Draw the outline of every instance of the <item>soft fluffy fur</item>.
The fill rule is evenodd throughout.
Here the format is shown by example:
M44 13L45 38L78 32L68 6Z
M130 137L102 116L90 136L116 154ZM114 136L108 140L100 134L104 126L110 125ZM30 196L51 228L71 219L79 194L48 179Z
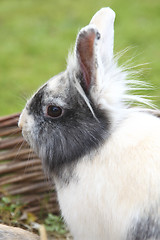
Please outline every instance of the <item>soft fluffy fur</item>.
M129 78L127 73L124 69L117 66L116 59L113 55L113 39L114 31L113 27L115 14L110 8L104 8L95 14L89 25L81 30L77 38L74 54L70 55L66 71L48 81L27 103L20 118L19 125L22 129L25 138L42 159L45 170L49 176L54 178L56 185L60 207L64 218L75 240L146 240L160 239L160 162L160 120L153 111L129 107L128 101L136 100L144 103L148 102L137 96L133 96L128 93L132 86L135 87L136 82ZM48 105L60 106L63 110L63 115L55 119L47 115Z

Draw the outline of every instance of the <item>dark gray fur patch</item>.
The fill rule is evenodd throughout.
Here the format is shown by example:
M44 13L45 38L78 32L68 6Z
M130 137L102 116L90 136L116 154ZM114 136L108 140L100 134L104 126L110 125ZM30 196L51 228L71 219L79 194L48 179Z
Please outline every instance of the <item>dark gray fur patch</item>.
M148 240L152 239L156 240L160 239L160 219L159 215L157 218L157 213L154 217L154 214L150 214L152 215L148 215L148 217L143 217L139 220L138 221L130 230L128 234L128 236L126 240Z
M88 107L80 95L74 87L74 85L69 85L69 92L67 89L66 97L64 113L62 117L55 119L45 116L43 110L45 104L47 108L46 102L44 103L46 92L46 87L42 88L33 98L28 108L29 114L34 115L35 122L34 133L31 135L35 137L32 140L32 146L36 152L43 161L43 164L46 172L53 173L67 183L69 182L69 176L72 178L74 166L79 160L82 157L88 154L93 150L97 149L103 142L110 127L110 123L109 119L103 111L97 108L94 104L91 99L89 99L97 119L93 115ZM70 174L62 174L66 172ZM49 102L49 104L55 104L50 102Z

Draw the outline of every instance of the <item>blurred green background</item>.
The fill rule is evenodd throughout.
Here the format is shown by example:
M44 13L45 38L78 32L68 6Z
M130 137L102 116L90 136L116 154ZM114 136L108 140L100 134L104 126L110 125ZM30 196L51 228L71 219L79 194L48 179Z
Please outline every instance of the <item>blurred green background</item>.
M149 63L145 70L142 78L155 85L155 90L147 94L157 96L155 101L160 108L160 80L159 82L160 70L159 62L160 54L160 0L104 0L80 0L82 1L69 0L0 0L0 116L21 111L24 106L26 98L30 97L36 89L54 75L65 69L68 50L73 46L78 30L83 26L87 25L94 13L102 7L109 6L116 12L115 33L115 52L122 50L130 45L131 49L123 58L122 62L135 55L134 63Z

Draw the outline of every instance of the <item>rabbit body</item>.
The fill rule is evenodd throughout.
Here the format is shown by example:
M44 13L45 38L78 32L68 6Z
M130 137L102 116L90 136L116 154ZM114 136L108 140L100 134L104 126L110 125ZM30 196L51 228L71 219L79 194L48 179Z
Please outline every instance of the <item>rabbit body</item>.
M113 54L113 26L115 15L111 8L104 8L95 14L89 25L81 30L77 38L74 54L69 57L68 64L66 71L51 79L35 93L33 97L28 101L19 121L19 125L22 129L25 138L42 160L45 172L50 178L54 178L57 191L59 204L64 218L75 240L147 240L160 239L160 217L159 213L160 199L160 119L147 110L128 107L128 100L142 100L136 96L129 95L127 91L130 89L128 82L134 85L134 81L127 79L127 74L123 69L118 67Z
M96 153L86 157L78 164L75 170L75 175L77 179L73 179L68 186L62 187L56 181L59 202L63 215L75 239L94 240L117 240L124 239L129 240L142 239L160 239L160 219L159 212L160 190L159 186L160 178L160 120L157 118L145 113L133 112L124 120L106 142Z

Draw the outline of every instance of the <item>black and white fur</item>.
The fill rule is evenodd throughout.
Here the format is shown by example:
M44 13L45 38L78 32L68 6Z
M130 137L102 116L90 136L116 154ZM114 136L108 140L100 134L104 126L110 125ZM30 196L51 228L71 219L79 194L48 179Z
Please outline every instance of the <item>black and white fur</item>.
M67 70L52 78L41 88L36 93L27 103L20 117L19 124L23 131L23 135L42 160L45 170L54 180L56 185L59 203L64 218L75 240L151 240L160 239L160 119L150 112L128 107L128 101L137 100L145 103L145 101L137 96L131 96L128 92L131 88L130 83L136 83L128 79L127 72L118 66L113 55L114 19L116 14L109 8L104 8L95 14L89 25L80 31L77 38L74 54L69 55ZM63 111L61 117L53 118L47 115L47 109L49 105L59 106Z

